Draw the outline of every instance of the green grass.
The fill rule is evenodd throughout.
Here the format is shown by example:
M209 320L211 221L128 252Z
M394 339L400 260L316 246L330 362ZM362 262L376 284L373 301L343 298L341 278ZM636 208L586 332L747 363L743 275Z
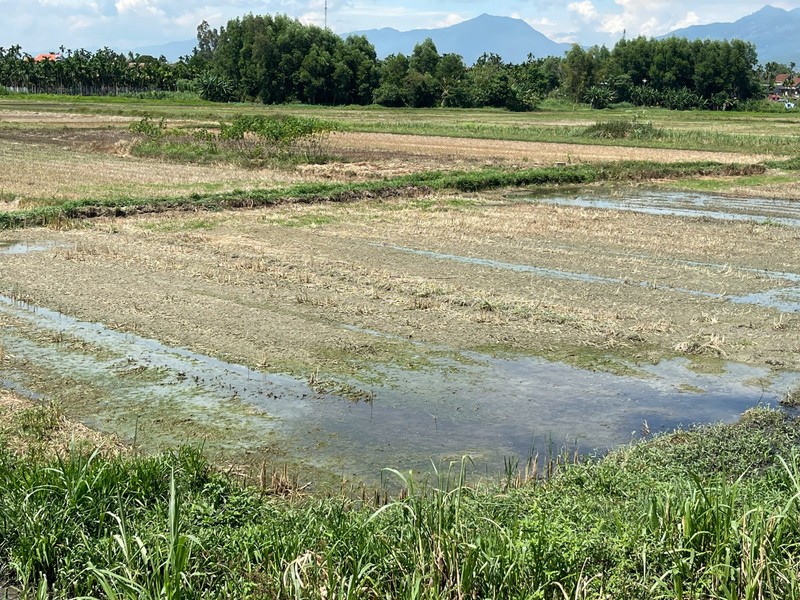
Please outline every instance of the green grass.
M514 113L498 109L413 109L370 106L321 107L297 104L277 106L238 103L220 104L176 97L162 100L110 97L12 96L0 97L0 109L65 112L192 120L214 123L230 122L243 115L289 115L321 119L333 123L338 130L386 133L402 133L487 139L620 145L628 146L761 153L788 156L800 153L800 139L792 132L800 122L800 112L757 112L669 111L664 109L628 107L599 111L580 105L558 102L544 102L541 110L530 113ZM587 132L587 127L598 121L634 120L649 124L652 129L647 135L628 136L615 139L603 139Z
M218 210L230 208L249 208L287 202L346 201L363 197L388 196L412 192L452 191L471 192L499 188L585 184L600 181L638 181L656 178L674 178L705 175L747 175L763 172L765 167L757 165L736 165L705 162L667 164L634 161L589 165L569 165L561 167L546 167L522 170L502 169L488 169L472 172L458 172L436 171L356 184L326 183L305 183L278 189L239 191L215 194L193 194L188 197L153 199L119 198L95 200L89 199L11 212L0 212L0 229L8 229L57 224L68 220L107 216L120 217L141 212L152 212L191 207L196 210Z
M675 183L672 187L682 190L690 190L704 192L723 192L728 191L733 188L764 186L768 185L772 186L786 184L793 184L797 182L797 176L774 174L769 174L739 177L732 179L685 179Z
M154 456L108 457L74 451L56 460L14 455L0 442L0 577L31 594L49 592L51 597L160 598L538 598L547 600L581 598L796 598L800 590L800 522L797 518L800 494L799 424L781 412L754 408L738 423L678 432L615 451L604 459L578 462L564 453L539 464L541 478L527 479L512 457L494 484L465 485L468 458L432 473L428 479L396 471L386 472L394 489L350 495L281 497L294 489L290 478L262 473L261 484L248 486L214 469L196 450L183 449Z

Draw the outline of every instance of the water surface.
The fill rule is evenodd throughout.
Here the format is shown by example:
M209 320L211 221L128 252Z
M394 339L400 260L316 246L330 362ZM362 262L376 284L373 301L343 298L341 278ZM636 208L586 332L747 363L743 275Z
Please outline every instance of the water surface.
M418 371L389 366L373 367L382 383L370 386L351 381L372 395L372 402L358 402L314 391L304 380L251 368L73 318L0 295L0 313L26 325L6 327L1 334L5 351L32 363L41 371L50 369L94 390L99 399L82 418L91 425L132 436L137 426L140 440L149 440L151 445L198 442L216 427L224 434L204 442L227 451L245 451L269 444L281 446L303 463L352 477L378 481L382 467L429 469L431 459L437 462L472 455L477 469L496 474L508 455L525 456L534 448L567 445L586 451L602 450L637 439L645 426L652 431L669 430L681 425L734 420L746 409L760 403L773 404L800 379L794 374L774 374L767 370L730 363L722 374L709 375L694 372L686 360L637 365L644 377L630 377L594 372L531 357L499 358L472 352L453 352L449 358L434 358L430 367ZM193 424L184 430L162 431L141 417L160 411L186 416ZM23 390L29 383L8 368L0 379ZM52 341L61 338L80 341L87 345ZM364 336L383 335L365 330ZM31 336L29 327L40 333Z

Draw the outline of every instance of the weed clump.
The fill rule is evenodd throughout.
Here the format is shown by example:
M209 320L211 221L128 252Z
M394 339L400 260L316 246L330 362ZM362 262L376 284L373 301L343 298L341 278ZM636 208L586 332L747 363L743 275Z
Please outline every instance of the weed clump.
M785 396L778 402L784 406L794 408L800 407L800 385L786 392Z
M132 154L182 162L229 162L251 167L279 163L322 163L329 159L325 146L328 135L335 129L334 124L317 118L288 116L242 115L229 124L221 123L218 129L203 127L188 129L169 129L163 118L156 122L149 117L145 117L129 126L130 132L139 138L132 148Z
M639 120L635 118L630 120L617 119L605 121L599 121L584 130L584 135L591 138L608 139L623 139L627 138L641 140L648 140L661 139L664 135L663 130L654 126L652 122Z

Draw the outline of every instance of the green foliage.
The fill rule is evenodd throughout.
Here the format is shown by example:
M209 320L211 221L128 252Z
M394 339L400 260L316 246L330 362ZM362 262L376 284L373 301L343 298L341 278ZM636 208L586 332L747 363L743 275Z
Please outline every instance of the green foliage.
M0 443L0 577L31 594L41 591L51 597L174 598L516 598L794 598L800 588L800 522L796 519L800 489L799 423L783 413L757 408L745 414L739 423L678 432L618 450L603 459L568 460L566 455L550 456L545 466L532 459L527 472L539 467L541 478L521 479L515 460L507 463L505 485L470 486L465 477L468 459L459 460L421 480L412 473L389 471L393 488L356 501L345 496L287 499L266 495L270 490L245 487L212 468L200 453L186 448L152 457L71 453L66 458L50 460L14 456Z
M123 93L175 91L177 79L192 77L191 70L186 62L168 63L163 57L159 59L130 53L125 55L105 47L93 53L83 49L62 51L58 60L32 61L22 50L20 46L13 46L7 49L0 47L0 85L14 88L30 93L43 93L81 95L116 95Z
M106 597L113 600L127 598L162 600L177 600L198 595L193 589L195 574L189 571L193 551L197 543L196 538L183 534L180 516L180 504L173 471L170 478L170 492L166 534L160 534L148 545L138 536L130 534L124 509L120 506L117 514L110 515L117 521L119 533L113 536L119 548L121 562L107 567L88 566L88 576L95 578Z
M614 102L616 98L614 90L606 85L602 86L592 86L584 92L584 101L590 104L591 107L595 109L602 109L606 108Z
M701 108L728 110L761 95L761 86L782 65L770 64L756 72L757 57L753 46L741 41L689 41L681 38L620 40L612 50L600 45L585 49L576 44L564 57L535 58L531 55L522 65L505 64L498 55L484 54L469 68L458 55L440 55L430 38L416 45L410 57L398 53L379 62L374 48L364 36L340 37L328 30L305 25L284 15L249 15L231 20L217 31L204 22L197 29L198 44L192 55L173 64L148 56L121 55L106 48L93 53L84 50L68 51L63 60L34 62L26 59L19 46L0 50L0 85L35 92L80 94L199 93L202 99L217 102L258 100L266 104L298 102L310 104L367 104L373 102L386 106L434 107L496 107L517 111L534 109L539 99L555 94L602 109L618 101L644 106L661 106L682 110Z
M249 15L229 21L220 31L211 30L200 32L208 42L200 56L207 57L211 71L231 82L235 98L256 99L268 104L298 101L315 104L323 104L359 102L366 103L372 100L372 91L377 84L377 60L374 49L364 37L352 36L344 40L329 30L303 24L284 15Z
M195 81L195 87L203 100L218 102L228 102L233 99L235 90L233 82L226 77L209 72L203 72Z
M268 161L320 162L326 159L324 143L328 135L335 127L333 123L314 118L286 116L240 115L230 125L222 123L218 134L203 128L189 130L167 129L163 118L157 123L145 117L129 126L131 132L143 138L132 147L133 154L181 162L232 162L252 166Z
M657 128L650 122L645 122L635 119L619 119L604 121L599 121L584 130L584 134L589 137L604 139L619 139L628 138L644 140L660 139L663 135L663 131Z
M160 138L166 130L166 123L163 117L157 122L154 122L151 117L145 116L140 121L131 123L128 128L131 133L151 138Z

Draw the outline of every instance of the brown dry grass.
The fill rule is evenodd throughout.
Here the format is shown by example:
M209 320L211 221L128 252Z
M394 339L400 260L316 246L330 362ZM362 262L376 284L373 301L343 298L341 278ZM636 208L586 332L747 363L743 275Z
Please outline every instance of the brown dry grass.
M763 366L769 360L800 366L798 323L788 316L777 329L775 310L694 296L664 288L687 288L723 294L743 294L782 285L736 267L788 270L800 263L794 230L741 223L683 220L628 213L502 202L484 197L439 197L342 205L296 206L198 216L166 215L95 223L91 228L64 232L24 231L30 239L50 238L72 246L44 253L7 257L0 283L50 307L208 353L229 356L246 363L307 374L315 368L350 371L349 357L391 362L402 360L405 345L342 328L351 325L461 350L492 347L557 357L564 348L600 349L649 360L682 352L698 355L686 342L700 335L723 339L726 357ZM396 246L619 279L619 285L584 282L412 254L391 248ZM713 262L710 266L690 265L685 261Z
M34 145L11 141L0 140L0 161L5 166L0 172L0 201L4 202L6 210L25 206L85 198L100 199L118 197L152 198L188 195L192 193L224 192L239 189L285 185L309 179L300 173L286 170L250 170L230 165L191 165L168 163L126 156L124 146L119 148L121 155L72 149L56 150L50 145Z
M584 163L626 161L630 160L664 162L712 161L748 164L756 164L768 157L747 154L657 149L558 143L522 142L409 135L358 133L339 133L336 137L336 147L349 152L361 153L365 155L380 154L433 158L441 168L471 160L500 164L504 163L538 165L551 165L557 163Z

